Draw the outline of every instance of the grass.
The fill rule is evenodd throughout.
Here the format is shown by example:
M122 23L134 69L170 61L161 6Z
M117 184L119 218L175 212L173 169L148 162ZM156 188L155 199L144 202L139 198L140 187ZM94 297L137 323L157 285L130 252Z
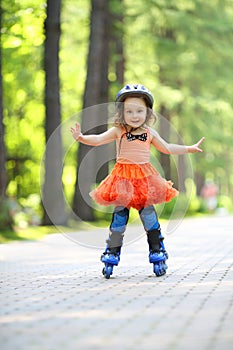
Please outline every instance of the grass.
M28 227L24 229L19 228L15 228L14 232L9 230L0 232L0 244L5 243L7 243L13 241L19 241L34 240L38 240L49 234L61 232L56 227L52 226L39 226L33 227L35 226L31 227Z
M95 222L84 222L80 221L80 222L69 220L69 226L28 226L27 228L23 228L15 227L14 230L8 230L0 231L0 244L7 243L14 241L40 240L44 237L49 234L59 233L76 232L81 230L85 231L89 230L93 230L100 227L109 227L109 221L105 220L99 220Z

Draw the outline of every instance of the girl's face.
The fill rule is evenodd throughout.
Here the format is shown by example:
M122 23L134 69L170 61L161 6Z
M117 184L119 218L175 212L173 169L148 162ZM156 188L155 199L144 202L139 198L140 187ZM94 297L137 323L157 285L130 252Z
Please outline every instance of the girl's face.
M144 124L146 120L147 114L147 107L145 102L144 99L143 99L136 97L128 97L124 102L124 119L126 124L133 128L138 128Z

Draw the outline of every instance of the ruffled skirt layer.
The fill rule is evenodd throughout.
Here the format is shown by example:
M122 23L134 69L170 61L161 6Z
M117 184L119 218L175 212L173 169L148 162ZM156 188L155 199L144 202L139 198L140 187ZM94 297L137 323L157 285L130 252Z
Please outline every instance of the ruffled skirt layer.
M90 192L90 196L98 203L101 205L105 205L123 206L128 208L132 207L138 210L144 207L159 203L168 202L178 195L178 191L172 187L173 183L162 178L160 174L154 169L150 163L140 164L134 164L116 163L112 171L100 184L97 188Z

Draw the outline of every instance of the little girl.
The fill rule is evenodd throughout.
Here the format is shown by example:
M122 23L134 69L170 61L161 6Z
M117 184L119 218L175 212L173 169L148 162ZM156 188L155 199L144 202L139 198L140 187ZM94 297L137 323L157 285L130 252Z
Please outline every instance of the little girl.
M205 138L200 139L196 144L189 146L173 144L167 143L156 131L149 127L150 122L157 119L152 109L154 101L152 93L142 85L136 84L134 85L127 85L120 90L116 97L117 112L115 118L115 125L105 132L98 135L83 135L80 129L80 125L76 122L75 128L71 127L71 132L75 140L87 145L96 146L116 141L117 151L117 161L112 171L100 184L97 188L90 193L91 197L98 203L102 205L109 205L113 204L115 206L110 227L110 231L106 249L100 259L105 265L103 273L107 279L112 274L113 266L118 264L120 260L120 253L127 224L129 215L129 209L132 207L137 209L147 235L149 250L149 261L154 264L154 271L157 277L166 273L167 266L165 262L168 257L163 242L163 238L160 231L160 225L153 204L167 202L178 195L178 191L172 187L173 183L162 178L149 162L150 156L150 148L151 144L161 152L168 154L180 154L202 152L199 147Z

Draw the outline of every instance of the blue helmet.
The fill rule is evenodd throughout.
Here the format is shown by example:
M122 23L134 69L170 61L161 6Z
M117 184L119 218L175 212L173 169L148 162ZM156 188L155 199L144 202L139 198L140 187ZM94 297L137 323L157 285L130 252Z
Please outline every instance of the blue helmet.
M145 98L146 102L147 100L148 107L152 109L154 101L154 98L151 92L144 86L140 84L134 84L130 85L127 85L125 86L117 93L115 102L123 102L127 97L131 97L134 95L139 95Z

